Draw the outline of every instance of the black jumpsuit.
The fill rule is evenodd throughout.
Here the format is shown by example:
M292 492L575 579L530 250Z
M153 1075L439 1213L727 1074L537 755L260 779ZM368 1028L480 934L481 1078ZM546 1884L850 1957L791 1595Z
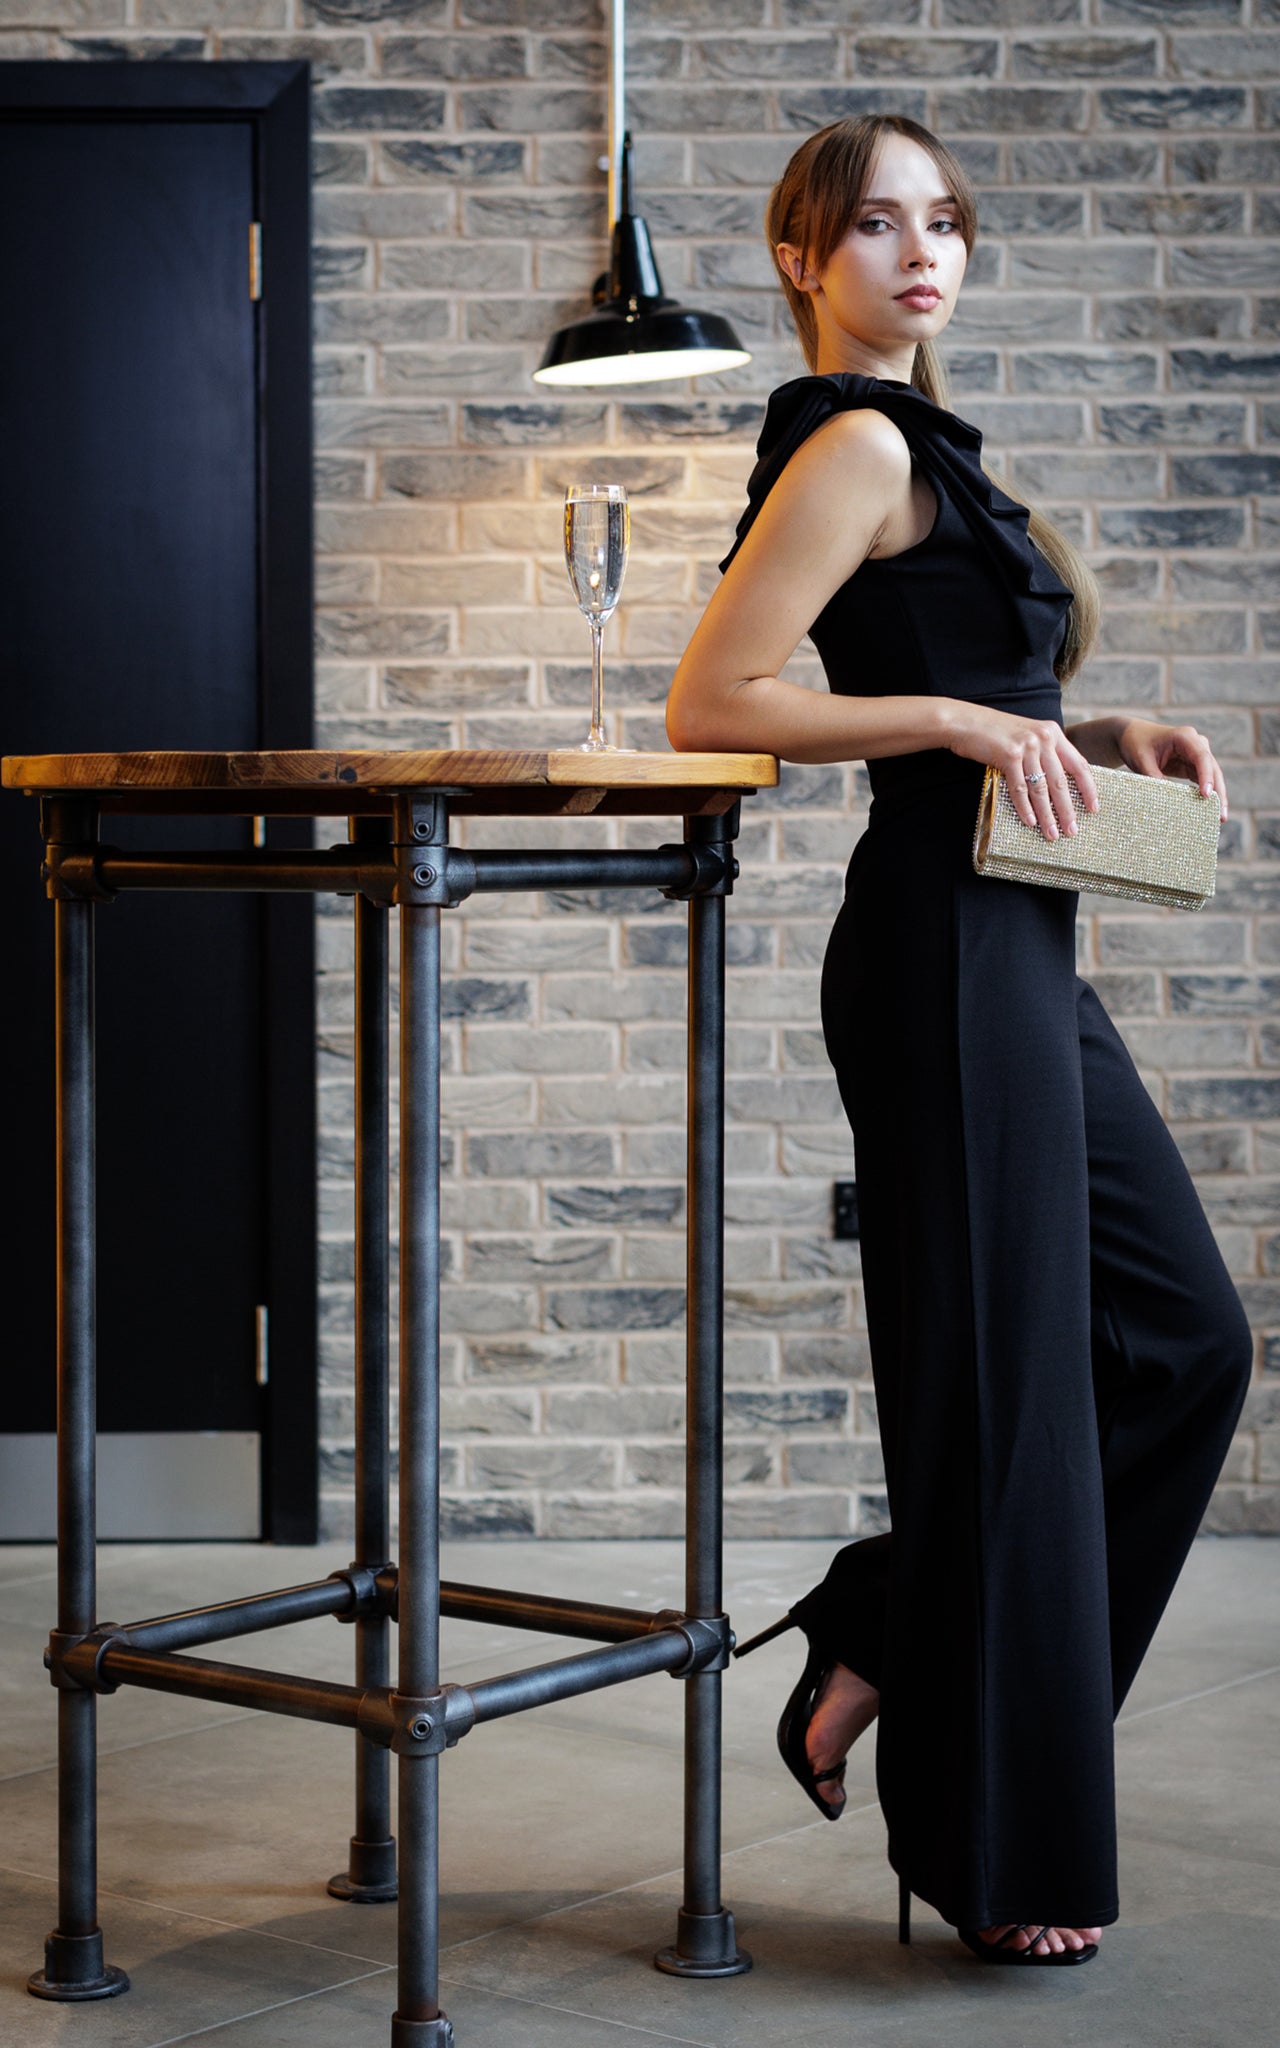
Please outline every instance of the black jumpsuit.
M1252 1372L1252 1333L1181 1155L1096 992L1076 974L1076 892L976 875L971 846L984 764L936 749L870 760L869 826L855 845L822 976L822 1026L854 1137L866 1316L892 1531L848 1545L794 1611L812 1641L881 1689L876 1772L892 1867L951 1924L1107 1925L1118 1919L1113 1724L1175 1583L1221 1467ZM863 562L810 629L833 692L862 695L942 694L1064 724L1054 665L1071 597L1027 535L1027 513L982 473L980 432L900 381L841 374L797 378L772 394L738 540L796 447L837 410L870 405L898 425L938 501L928 537L895 557Z

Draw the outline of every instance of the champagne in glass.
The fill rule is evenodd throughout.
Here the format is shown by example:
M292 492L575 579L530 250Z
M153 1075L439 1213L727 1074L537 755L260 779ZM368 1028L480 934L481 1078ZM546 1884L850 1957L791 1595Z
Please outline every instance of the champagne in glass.
M579 751L634 751L612 747L605 736L602 703L602 628L617 606L626 565L629 542L629 510L625 487L619 484L571 484L566 488L564 510L564 540L567 569L576 601L589 622L593 638L592 705L590 733Z

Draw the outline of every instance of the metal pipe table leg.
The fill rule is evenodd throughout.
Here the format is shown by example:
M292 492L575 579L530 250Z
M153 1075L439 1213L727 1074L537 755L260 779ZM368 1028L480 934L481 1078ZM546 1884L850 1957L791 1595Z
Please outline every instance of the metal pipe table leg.
M724 1146L725 894L694 894L689 905L688 1036L688 1217L687 1228L686 1613L712 1619L722 1612L723 1193ZM676 1943L656 1953L655 1966L670 1974L715 1977L742 1973L751 1967L751 1956L737 1947L732 1913L723 1907L720 1892L721 1670L708 1668L685 1679L685 1893L678 1915ZM736 825L736 809L721 819L687 821L686 838L717 843L728 861Z
M389 1471L388 932L387 909L359 893L355 900L355 1486L356 1564L379 1572L390 1558ZM390 1760L387 1751L357 1733L355 1762L356 1814L347 1870L329 1880L329 1894L352 1903L392 1902L397 1896L396 1851L390 1823ZM361 1689L386 1685L389 1677L389 1618L380 1606L356 1618L355 1679ZM390 839L385 819L353 819L350 834L363 852Z
M64 1637L80 1637L96 1625L96 1566L95 1435L96 1429L94 1051L93 903L84 901L55 902L57 1131L58 1633ZM104 1963L102 1934L97 1922L96 1759L96 1695L75 1687L61 1690L58 1697L58 1925L46 1941L44 1969L29 1978L28 1990L45 1999L79 2001L108 1998L129 1988L126 1973Z
M437 1692L439 1684L439 1458L440 907L400 902L400 1208L399 1425L400 1471L398 1692L416 1700ZM438 2004L438 1754L398 1754L398 1824L400 1851L397 2008L392 2021L392 2048L453 2048L453 2029ZM443 822L433 828L444 840Z

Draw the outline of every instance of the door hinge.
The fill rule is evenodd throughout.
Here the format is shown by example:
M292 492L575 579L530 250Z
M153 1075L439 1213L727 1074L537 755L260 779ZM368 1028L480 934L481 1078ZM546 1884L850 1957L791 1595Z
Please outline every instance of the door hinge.
M255 1378L257 1386L264 1389L269 1383L269 1313L266 1305L258 1304L255 1308Z
M260 222L254 221L249 224L249 290L251 300L256 301L262 298L262 226Z

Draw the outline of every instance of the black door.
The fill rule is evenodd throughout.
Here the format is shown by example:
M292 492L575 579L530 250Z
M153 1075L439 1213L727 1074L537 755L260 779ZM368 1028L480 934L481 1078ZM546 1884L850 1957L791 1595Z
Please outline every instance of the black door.
M263 213L256 120L203 110L39 109L0 123L2 189L23 196L3 224L10 278L25 280L0 327L6 458L0 490L0 745L6 753L308 744L305 705L281 708L262 628L271 593L264 448L266 261L272 240ZM99 1410L102 1529L118 1536L304 1534L315 1503L295 1431L307 1432L311 1401L290 1402L313 1372L296 1231L310 1232L314 1167L309 1092L293 1087L293 1129L267 1081L282 1065L309 1067L309 908L242 896L130 895L98 911ZM0 1420L10 1511L0 1533L31 1536L32 1499L45 1498L53 1404L52 912L40 886L36 806L13 795L0 802L4 958L12 976L3 1018L9 1227L4 1234L7 1354ZM253 820L105 820L103 837L127 845L247 845ZM293 1188L288 1244L272 1243L286 1225L272 1188ZM283 1385L272 1382L282 1320L291 1356ZM272 1437L295 1432L285 1455L270 1486Z

